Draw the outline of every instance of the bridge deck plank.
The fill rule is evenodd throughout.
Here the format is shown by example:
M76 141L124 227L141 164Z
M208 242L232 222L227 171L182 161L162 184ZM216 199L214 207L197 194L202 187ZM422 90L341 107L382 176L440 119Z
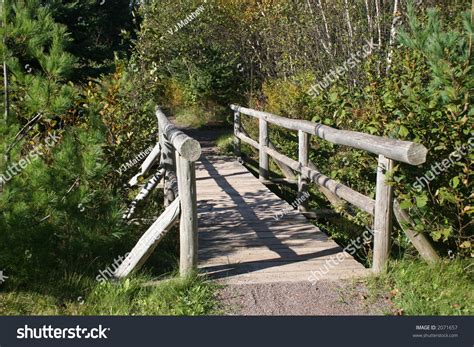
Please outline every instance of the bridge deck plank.
M199 266L201 271L225 283L232 284L287 282L303 282L309 280L312 270L321 272L321 279L332 280L366 276L370 272L319 229L308 222L306 218L273 193L236 160L228 157L204 157L196 165L199 230ZM273 217L284 211L285 215L278 221Z

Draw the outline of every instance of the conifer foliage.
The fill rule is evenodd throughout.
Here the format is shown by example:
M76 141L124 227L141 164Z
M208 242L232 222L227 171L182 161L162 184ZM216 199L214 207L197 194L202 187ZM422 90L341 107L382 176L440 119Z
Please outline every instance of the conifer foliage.
M5 2L2 30L5 39L1 49L9 72L7 82L10 92L10 110L8 118L1 126L0 148L7 154L0 166L3 183L0 199L0 268L8 269L14 282L43 278L49 269L76 271L82 272L100 250L109 247L108 242L120 233L120 206L114 197L111 186L105 181L111 169L107 163L104 150L104 129L91 106L78 108L79 98L78 87L67 80L73 70L76 59L66 50L70 40L65 26L55 23L49 9L36 0Z

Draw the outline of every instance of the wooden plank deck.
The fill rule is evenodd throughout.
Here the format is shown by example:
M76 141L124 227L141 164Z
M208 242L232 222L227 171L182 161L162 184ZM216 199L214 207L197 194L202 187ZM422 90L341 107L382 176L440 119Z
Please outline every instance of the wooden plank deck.
M203 157L196 165L199 230L199 268L210 276L228 284L286 282L307 282L312 270L330 270L323 279L344 279L368 275L369 271L346 253L343 262L332 261L327 265L328 260L336 258L344 250L317 228L308 222L304 216L293 210L277 222L273 217L278 212L291 209L290 205L274 194L242 165L233 158L213 156Z

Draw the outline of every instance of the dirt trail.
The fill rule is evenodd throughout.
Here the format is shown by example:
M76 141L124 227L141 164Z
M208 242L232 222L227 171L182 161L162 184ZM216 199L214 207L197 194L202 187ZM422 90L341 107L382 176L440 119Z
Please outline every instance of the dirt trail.
M224 128L216 126L205 127L198 129L184 127L176 125L179 128L189 136L195 139L200 142L202 148L202 152L204 156L215 155L219 155L218 150L216 144L216 140L221 136L228 134L232 134L233 130L229 128ZM173 119L169 119L173 122L174 123Z
M381 315L390 313L391 307L387 298L380 297L376 298L369 298L367 287L362 280L332 281L321 280L314 285L308 281L297 283L280 283L227 285L218 290L217 298L220 303L222 313L228 315ZM217 138L222 135L232 133L232 129L225 129L214 127L195 129L180 127L183 131L200 142L203 150L203 155L214 155L219 154L216 145Z
M234 285L226 286L219 291L218 297L223 313L229 315L361 315L383 315L391 312L388 300L384 298L369 298L367 287L361 282L349 281L320 281L314 285L309 282Z

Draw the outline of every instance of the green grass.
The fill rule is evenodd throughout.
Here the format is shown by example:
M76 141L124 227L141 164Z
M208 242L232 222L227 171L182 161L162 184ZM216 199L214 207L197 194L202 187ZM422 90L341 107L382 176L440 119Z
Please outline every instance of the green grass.
M369 287L373 295L381 295L390 296L397 312L406 315L474 315L474 287L473 274L474 268L472 260L443 261L435 265L430 265L420 260L403 260L390 262L387 274L369 279Z
M228 135L223 135L219 137L216 141L216 144L218 148L220 154L227 155L232 155L234 150L233 145L234 135L232 134L226 134Z
M100 283L94 280L82 278L78 276L66 277L59 281L54 281L55 286L47 287L39 287L22 290L18 289L7 292L0 292L0 315L186 315L186 316L211 314L216 312L215 285L208 282L203 278L193 275L186 278L173 278L157 282L151 282L150 277L141 275L116 283Z
M198 106L190 106L192 107L182 108L175 111L176 123L181 126L194 128L198 128L202 127L206 125L221 124L223 123L225 118L223 109L218 107L203 108Z

